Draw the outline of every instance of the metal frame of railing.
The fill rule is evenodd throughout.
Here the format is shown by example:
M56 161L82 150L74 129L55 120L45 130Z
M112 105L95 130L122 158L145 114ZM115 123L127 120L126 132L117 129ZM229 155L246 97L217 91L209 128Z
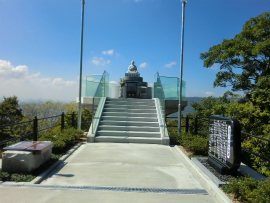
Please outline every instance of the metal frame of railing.
M31 120L20 122L9 124L4 125L0 125L0 128L3 128L12 126L19 125L27 123L33 123L33 132L22 135L0 142L0 146L9 142L27 137L31 135L33 135L33 141L37 141L38 139L38 134L39 132L54 128L54 127L61 126L61 130L65 129L64 128L65 123L68 124L72 124L72 127L76 128L75 123L75 115L78 115L74 112L71 114L64 114L64 112L61 113L63 114L58 115L41 118L37 118L37 116L35 116L33 120ZM39 121L52 118L60 117L61 115L61 120L60 124L55 125L45 128L38 130L38 121ZM70 116L70 115L72 116L71 121L73 122L65 122L65 116ZM91 124L91 122L85 122L81 124ZM92 115L90 114L82 114L85 115Z
M196 118L198 117L192 118L187 117L189 116L184 117L186 118L186 125L184 126L180 126L182 127L186 127L186 132L190 131L189 130L189 127L193 127L194 131L194 134L197 134L198 132L198 130L204 132L204 133L208 133L208 132L202 129L199 129L198 126L198 121L204 122L209 124L209 121L208 121L201 119ZM249 153L261 158L267 161L270 161L270 159L263 156L257 153L251 151L243 147L241 147L242 150ZM266 141L269 143L270 143L270 140L265 138L254 135L249 133L243 132L241 130L241 134L248 135L246 136L254 137L254 138ZM189 119L194 119L194 126L189 126ZM177 118L178 120L178 117L165 117L168 118Z

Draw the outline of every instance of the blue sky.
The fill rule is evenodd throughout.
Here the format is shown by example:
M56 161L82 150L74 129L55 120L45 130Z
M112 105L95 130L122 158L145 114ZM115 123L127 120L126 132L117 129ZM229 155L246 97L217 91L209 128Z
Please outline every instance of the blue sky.
M0 97L17 95L20 101L29 100L41 100L72 101L77 97L79 89L78 85L80 45L81 9L81 0L0 0ZM180 0L85 0L84 44L83 55L83 75L100 74L105 70L110 74L110 81L118 82L127 70L131 60L134 60L142 77L150 84L154 82L154 74L158 71L162 76L179 77L180 71L180 52L182 5ZM206 52L211 46L221 43L223 39L230 39L240 32L244 23L251 18L270 10L270 0L188 0L186 7L183 78L187 82L186 96L221 96L230 88L213 88L213 82L218 71L218 66L208 69L203 67L203 61L199 59L200 53Z

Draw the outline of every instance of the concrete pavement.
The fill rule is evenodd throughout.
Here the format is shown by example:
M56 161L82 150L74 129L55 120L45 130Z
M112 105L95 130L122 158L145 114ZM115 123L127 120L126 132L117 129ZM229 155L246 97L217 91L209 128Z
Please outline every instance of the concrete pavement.
M189 170L185 164L186 160L182 160L181 156L177 155L173 147L160 145L146 144L127 144L105 143L85 143L70 156L64 163L60 165L50 173L40 185L34 184L26 184L16 188L5 184L0 185L0 202L79 202L177 202L222 202L214 195L210 196L202 185Z
M170 147L161 145L145 144L127 144L105 143L89 143L83 145L65 161L65 164L61 165L48 176L41 184L50 185L81 185L104 186L137 187L179 188L184 188L203 189L203 188L185 166L177 158L172 151Z

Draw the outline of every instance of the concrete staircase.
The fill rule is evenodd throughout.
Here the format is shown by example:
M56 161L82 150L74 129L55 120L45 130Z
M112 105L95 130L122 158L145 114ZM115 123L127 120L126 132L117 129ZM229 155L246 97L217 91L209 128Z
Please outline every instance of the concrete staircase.
M128 143L137 143L158 144L162 144L162 142L160 130L155 103L155 101L151 99L125 99L107 98L100 121L95 138L95 142L105 142Z

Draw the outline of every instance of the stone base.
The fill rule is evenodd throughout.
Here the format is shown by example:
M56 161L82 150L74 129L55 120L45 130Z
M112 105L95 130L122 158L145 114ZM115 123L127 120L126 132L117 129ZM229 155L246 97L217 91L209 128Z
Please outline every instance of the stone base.
M141 74L137 73L133 72L135 73L125 73L125 76L128 77L140 77L140 75Z
M41 165L47 161L51 159L52 148L50 148L50 149L43 153L39 155L33 155L33 153L28 151L16 151L10 150L3 152L2 159L2 170L3 172L14 173L29 173L36 169Z

